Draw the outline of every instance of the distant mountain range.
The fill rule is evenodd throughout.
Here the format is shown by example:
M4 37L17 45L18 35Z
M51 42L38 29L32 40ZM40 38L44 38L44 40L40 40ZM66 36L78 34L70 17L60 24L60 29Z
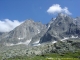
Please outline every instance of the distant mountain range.
M41 43L54 42L60 40L65 40L67 37L67 39L72 38L80 38L80 17L74 18L71 17L65 14L61 13L60 12L56 18L52 18L50 22L49 23L45 25L40 22L35 22L32 20L27 20L20 25L18 26L13 30L9 32L5 33L0 32L0 43L6 46L10 46L22 44L29 45L37 46L43 44Z
M6 60L4 59L12 57L17 56L25 56L23 55L30 56L39 55L43 55L47 53L57 53L61 54L62 53L66 53L68 51L74 52L78 50L80 50L80 17L74 18L73 18L68 15L61 13L60 12L56 18L52 18L50 22L47 24L45 24L45 25L40 22L35 22L32 20L27 20L20 25L18 26L13 30L9 32L0 32L0 58L1 56L3 60Z

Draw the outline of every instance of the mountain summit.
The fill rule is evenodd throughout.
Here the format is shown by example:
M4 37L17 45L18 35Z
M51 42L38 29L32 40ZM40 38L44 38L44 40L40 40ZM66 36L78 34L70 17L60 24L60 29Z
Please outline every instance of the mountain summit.
M0 36L0 43L6 46L10 46L22 44L29 45L35 45L33 46L38 45L42 43L51 42L52 42L60 40L65 40L65 38L69 38L67 39L72 38L80 38L80 27L78 26L80 26L79 22L78 22L80 19L79 17L75 19L71 17L68 15L61 13L60 12L56 18L52 18L52 19L49 23L45 25L40 22L35 22L32 20L27 20L13 30L7 33L1 33ZM77 21L78 23L76 23Z
M80 25L79 23L80 19L79 17L75 18L75 19L71 17L68 15L61 13L60 12L56 18L52 18L50 22L49 23L45 25L40 22L35 22L32 20L31 19L29 20L24 21L21 25L18 26L13 30L9 32L0 32L0 57L2 57L2 60L4 60L8 58L12 58L11 57L13 58L17 56L20 57L18 56L22 57L21 56L23 57L24 56L28 57L26 56L30 57L31 55L31 57L35 55L45 56L46 53L59 53L60 56L60 53L63 58L64 54L64 53L69 52L67 51L72 52L73 52L73 54L78 50L80 50Z
M54 21L50 26L49 28L43 37L41 38L40 43L46 42L50 42L58 40L61 40L65 38L71 38L72 36L75 37L79 38L80 36L80 27L79 29L78 25L74 24L74 19L71 17L65 14L61 13L59 14L58 15Z
M20 44L24 44L28 45L32 39L32 37L33 37L38 34L44 29L46 29L46 26L39 22L35 22L32 20L26 20L26 21L17 27L13 30L7 33L0 36L0 43L3 43L7 45L11 45Z

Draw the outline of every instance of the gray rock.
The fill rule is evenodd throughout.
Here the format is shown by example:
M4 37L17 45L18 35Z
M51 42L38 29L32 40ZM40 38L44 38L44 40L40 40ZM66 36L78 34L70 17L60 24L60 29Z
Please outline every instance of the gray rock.
M20 42L24 42L28 40L29 40L33 39L31 38L38 34L44 29L46 29L46 26L39 22L35 22L32 20L27 20L13 30L9 32L6 34L2 35L0 40L2 40L0 42L3 43L11 43L16 44Z
M70 16L63 14L63 16L61 12L60 15L59 13L57 17L52 24L51 23L50 27L43 37L40 39L40 43L47 42L55 41L56 40L60 40L64 38L65 37L77 36L80 37L80 29L77 25L73 23L73 18L70 17Z

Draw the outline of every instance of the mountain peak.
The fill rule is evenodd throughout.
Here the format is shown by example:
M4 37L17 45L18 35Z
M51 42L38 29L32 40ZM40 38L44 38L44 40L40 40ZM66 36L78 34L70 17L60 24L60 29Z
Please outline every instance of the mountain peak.
M30 23L35 22L31 19L29 19L25 20L26 23Z
M12 31L8 32L10 33L4 34L0 33L0 42L2 43L6 42L4 43L11 43L15 44L24 42L29 41L31 40L30 44L33 44L33 42L40 41L40 43L44 42L49 41L59 40L65 37L75 36L79 36L80 34L80 29L76 26L77 25L73 23L73 21L74 19L68 15L63 13L59 13L57 17L56 18L52 18L50 22L49 23L45 25L40 22L36 22L31 19L29 19L25 20L22 24L17 27ZM79 21L79 18L78 20L75 21L78 21L79 23L80 19ZM78 22L78 25L79 27L80 25Z
M64 17L69 16L67 14L63 13L59 13L58 16Z

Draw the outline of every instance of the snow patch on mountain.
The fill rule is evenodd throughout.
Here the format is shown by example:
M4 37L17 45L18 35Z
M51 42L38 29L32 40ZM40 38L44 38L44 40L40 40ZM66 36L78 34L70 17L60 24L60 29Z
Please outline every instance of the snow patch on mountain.
M39 41L37 41L32 44L40 43L39 42Z
M49 30L50 25L49 23L48 28Z
M72 35L71 38L78 38L78 36L76 36L76 37Z
M4 45L8 46L11 46L23 44L28 45L31 41L31 39L28 40L24 41L26 42L20 42L16 44L11 43L7 43Z
M29 39L31 40L28 40L25 42L23 43L27 45L31 42L31 41L33 39Z
M25 39L22 37L21 39L19 36L18 40Z
M38 43L37 44L33 44L33 46L40 46L42 44Z
M64 39L59 40L62 41L69 39L69 37L64 37Z
M39 42L39 40L35 42L31 45L36 46L40 46L41 44Z
M39 35L40 32L40 31L41 30L37 29Z
M52 44L57 43L57 41L53 41Z
M64 39L59 40L62 41L72 38L78 38L78 36L76 36L76 37L72 35L71 37L64 37Z

